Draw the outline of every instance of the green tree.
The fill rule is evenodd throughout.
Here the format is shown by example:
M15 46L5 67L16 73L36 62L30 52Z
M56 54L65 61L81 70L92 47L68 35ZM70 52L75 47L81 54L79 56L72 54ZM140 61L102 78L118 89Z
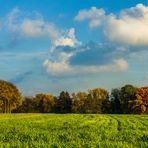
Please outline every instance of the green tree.
M132 109L130 105L130 101L131 101L135 100L137 89L138 88L132 85L126 85L122 87L121 90L121 94L120 98L121 102L121 107L122 113L126 113L124 114L128 113L132 113Z
M111 112L116 114L120 114L121 112L121 99L120 101L121 97L121 89L119 88L114 88L116 89L112 89L110 99L111 97Z
M11 110L14 109L19 106L22 102L22 98L21 94L15 85L9 82L2 80L0 80L0 98L1 102L2 110L4 113L11 113Z
M22 105L18 108L17 107L17 112L30 113L34 113L35 112L34 107L34 97L32 96L25 96L23 99Z
M64 113L71 113L72 109L72 99L67 91L66 92L62 91L60 94L59 99L57 99L57 110L56 108L57 112Z

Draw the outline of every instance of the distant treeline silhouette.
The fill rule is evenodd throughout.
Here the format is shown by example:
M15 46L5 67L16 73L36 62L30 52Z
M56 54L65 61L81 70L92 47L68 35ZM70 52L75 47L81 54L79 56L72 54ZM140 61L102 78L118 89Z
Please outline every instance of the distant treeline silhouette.
M34 96L27 96L23 97L15 85L9 82L2 80L0 80L0 112L3 113L12 113L10 112L17 113L95 113L118 114L132 114L134 113L139 114L144 113L148 113L148 86L143 87L139 88L135 86L129 84L119 88L112 89L110 94L106 89L102 88L99 88L91 89L87 91L83 92L79 92L70 94L66 91L62 91L59 95L58 97L51 94L47 94L41 93Z

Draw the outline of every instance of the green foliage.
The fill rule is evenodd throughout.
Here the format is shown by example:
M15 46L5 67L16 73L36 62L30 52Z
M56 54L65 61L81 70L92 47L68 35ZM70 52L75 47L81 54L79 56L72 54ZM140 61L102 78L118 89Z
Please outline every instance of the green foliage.
M122 113L121 108L121 89L117 88L113 89L112 88L111 95L111 105L112 111L110 112L117 114L118 114Z
M132 113L132 110L129 103L131 100L135 100L136 96L137 88L132 85L125 85L125 86L121 88L121 99L120 97L121 101L121 105L122 113Z
M112 90L111 95L111 99L112 113L121 113L125 114L134 113L133 108L131 104L131 102L133 102L136 98L138 88L132 85L126 85L121 88L117 88Z
M72 99L69 94L70 93L66 92L62 91L60 94L59 99L57 99L56 108L56 112L63 113L71 113L72 109Z
M11 147L30 148L47 147L52 148L94 148L98 147L105 148L116 148L114 147L121 148L144 148L148 147L148 127L147 129L148 121L148 115L105 115L95 114L97 115L91 114L0 114L0 147L4 147L7 148Z

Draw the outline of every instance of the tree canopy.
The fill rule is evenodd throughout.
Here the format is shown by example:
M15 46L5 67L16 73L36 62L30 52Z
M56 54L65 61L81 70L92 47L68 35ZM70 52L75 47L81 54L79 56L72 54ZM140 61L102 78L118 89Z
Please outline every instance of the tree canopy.
M143 88L138 88L137 91L136 95L135 100L132 100L131 102L131 106L133 110L133 113L148 113L148 87L141 87Z
M21 94L15 85L9 82L2 80L0 80L0 93L1 107L1 111L5 113L10 113L12 109L14 109L20 105L22 101L22 97Z

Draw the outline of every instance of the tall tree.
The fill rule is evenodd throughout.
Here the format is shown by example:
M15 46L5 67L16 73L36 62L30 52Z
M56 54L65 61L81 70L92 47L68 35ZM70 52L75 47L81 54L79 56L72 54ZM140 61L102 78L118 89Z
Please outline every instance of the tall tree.
M10 113L12 109L14 109L22 103L22 98L21 94L15 85L9 82L2 80L0 80L0 99L3 103L2 109L4 113Z
M60 94L59 99L57 101L57 111L61 113L71 113L72 109L72 99L67 91L66 92L62 91Z
M120 114L121 112L121 99L120 101L121 95L121 89L119 88L114 88L116 89L112 89L110 99L111 97L111 112L116 114Z

